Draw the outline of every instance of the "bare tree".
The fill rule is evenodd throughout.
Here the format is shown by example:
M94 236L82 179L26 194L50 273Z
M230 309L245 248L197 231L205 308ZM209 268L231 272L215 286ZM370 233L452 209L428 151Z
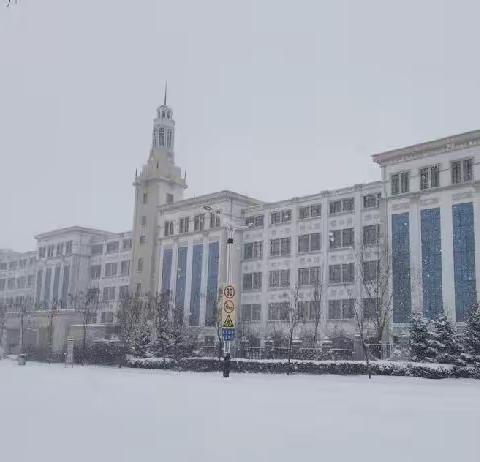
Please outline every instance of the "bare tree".
M292 288L290 296L290 300L286 306L287 310L288 334L288 359L287 374L291 374L291 360L294 334L300 321L304 318L304 313L301 312L300 305L300 295L298 285L296 285Z
M98 289L89 289L86 294L82 292L76 295L70 295L74 310L81 315L82 331L82 364L84 364L86 360L87 350L87 342L88 326L95 323L97 313L101 303Z
M121 342L122 354L121 363L125 362L126 355L132 352L137 328L141 321L144 308L142 299L138 295L133 296L127 293L120 301L119 307L116 314L117 322L119 330L119 337Z
M0 303L0 352L3 353L3 340L7 315L7 308L6 304L2 303ZM2 355L0 353L0 360Z
M311 307L311 314L313 318L314 324L313 345L316 349L318 340L319 332L319 328L321 320L321 308L323 300L323 271L321 266L318 271L315 272L313 282L314 286L314 290L313 294L314 302Z

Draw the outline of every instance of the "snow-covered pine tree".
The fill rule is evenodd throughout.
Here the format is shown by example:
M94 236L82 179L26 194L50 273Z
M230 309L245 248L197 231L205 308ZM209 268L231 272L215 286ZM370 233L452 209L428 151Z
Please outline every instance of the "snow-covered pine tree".
M428 323L421 313L412 313L410 320L409 332L410 336L409 340L410 358L413 361L426 361L431 355L431 351L428 349L431 347L430 342L431 338L428 329Z
M437 362L445 364L454 364L459 360L460 352L460 348L456 338L455 331L445 315L441 315L437 319L433 321L433 326L434 330L432 334L431 342L431 347L435 352L435 358Z
M466 352L477 365L480 365L480 305L476 303L471 309L469 316L467 320L464 334L464 338L465 348Z
M146 357L151 343L151 334L147 324L145 323L141 323L136 330L133 345L133 352L136 357Z

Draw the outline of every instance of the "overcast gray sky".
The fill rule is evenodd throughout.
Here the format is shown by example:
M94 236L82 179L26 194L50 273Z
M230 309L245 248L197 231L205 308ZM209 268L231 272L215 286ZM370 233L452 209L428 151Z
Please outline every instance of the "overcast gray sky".
M75 224L119 231L130 229L133 212L133 174L148 157L154 111L162 100L164 81L168 78L169 98L177 120L176 162L187 171L188 197L229 188L270 202L380 178L380 173L369 157L373 153L480 127L479 1L402 0L350 1L210 0L172 1L150 0L20 0L11 8L0 7L0 247L26 250L34 247L33 234Z

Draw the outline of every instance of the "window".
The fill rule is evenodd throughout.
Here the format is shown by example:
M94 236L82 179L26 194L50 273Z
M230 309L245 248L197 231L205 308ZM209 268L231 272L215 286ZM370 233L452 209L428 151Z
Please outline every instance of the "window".
M286 209L281 211L273 212L271 214L271 224L274 224L287 223L291 221L292 214L291 209Z
M123 242L123 250L130 250L132 247L132 239L124 239Z
M5 290L6 280L7 279L0 279L0 289L1 291Z
M352 319L355 315L354 308L354 299L343 299L341 300L329 300L328 307L328 319L331 320Z
M159 129L159 146L164 146L165 144L165 131L163 127ZM165 116L164 112L163 114L162 112L162 118L166 117Z
M114 313L111 311L107 312L102 312L101 315L101 323L113 323L114 317Z
M73 241L71 240L66 242L66 255L71 255L73 250Z
M391 193L392 195L409 192L409 171L395 174L391 176Z
M380 305L379 300L378 298L364 298L363 301L363 315L364 319L374 319L377 315L379 312Z
M321 215L321 204L315 204L313 205L300 207L298 211L299 219L301 220L311 218L320 217Z
M147 221L147 217L145 216L141 216L141 226L144 227L146 226Z
M291 286L290 285L290 269L285 269L283 270L276 270L270 271L269 276L269 288L287 287Z
M139 244L141 245L145 245L146 241L146 237L145 235L141 235L139 239Z
M35 279L34 275L28 275L27 283L27 287L30 288L32 288L34 285L34 279Z
M247 260L255 259L259 259L263 258L263 242L261 241L255 241L257 242L245 243L244 246L244 259Z
M305 268L298 268L298 285L301 286L316 285L321 284L320 275L320 267L309 267Z
M320 250L321 246L321 240L320 233L313 233L311 234L302 235L298 237L298 252L301 253L308 252L312 252Z
M31 265L35 264L36 260L36 258L34 257L30 257L29 260L29 265Z
M363 244L367 246L369 245L373 245L378 244L379 240L380 227L379 223L374 225L368 225L363 227Z
M103 244L95 244L91 246L91 255L99 255L103 253Z
M457 184L464 183L472 181L473 177L473 159L469 158L471 159L467 159L451 162L451 168L452 184Z
M299 318L304 321L308 320L312 321L319 318L321 305L319 301L311 300L313 301L298 301L298 310Z
M38 252L39 259L40 258L44 258L45 256L45 247L39 247Z
M420 169L420 190L425 190L430 188L434 188L439 186L439 165L435 165L433 166L427 167Z
M290 255L291 249L291 238L290 237L286 238L278 238L270 240L270 256L286 256Z
M92 265L90 268L90 278L93 279L99 279L101 276L101 265Z
M24 276L17 278L16 283L16 285L18 289L22 289L26 287L26 277Z
M115 241L111 242L108 242L106 246L106 253L108 254L115 253L119 251L119 241Z
M18 262L16 261L11 261L8 266L9 270L16 270L18 265Z
M27 262L27 260L25 259L23 259L19 261L19 267L22 268L26 268Z
M260 290L262 287L262 273L260 272L255 272L253 273L248 273L243 275L243 289L246 290Z
M210 214L210 228L216 228L220 227L220 217L218 213L213 212L211 213Z
M188 233L189 231L189 217L184 217L179 219L179 233L183 234L184 233Z
M64 244L63 243L59 243L58 245L57 243L56 250L56 255L59 256L63 255Z
M103 290L103 299L104 301L108 301L115 300L115 296L116 288L114 287L104 287Z
M375 194L370 194L363 196L363 208L365 209L374 208L378 208L379 206L379 201L381 197L381 193L377 193Z
M142 200L143 204L147 204L148 200L148 194L149 193L145 192L144 191Z
M345 198L347 199L343 199L332 201L329 204L329 211L330 215L332 215L344 212L350 212L354 211L354 198Z
M173 204L174 202L174 195L169 193L167 193L166 196L166 204Z
M123 260L125 261L121 261L120 268L120 272L121 276L127 276L129 275L130 261L128 260Z
M141 294L142 286L141 288L141 283L137 283L136 286L136 295L140 295Z
M334 284L341 283L350 283L354 282L354 263L349 263L347 264L338 264L329 266L329 279L330 283Z
M7 284L8 289L15 289L15 278L9 278Z
M0 270L7 270L7 263L5 262L1 262L0 265Z
M372 260L374 261L363 262L363 281L366 282L371 282L377 280L377 279L379 272L379 260Z
M114 263L106 263L105 266L105 277L113 277L117 275L117 264L116 262Z
M289 302L281 302L277 303L269 303L268 308L268 321L288 321L289 317Z
M139 258L137 262L137 272L142 272L143 270L144 261L143 258Z
M49 245L47 248L47 257L50 258L54 256L54 252L55 246L53 245Z
M119 286L119 298L122 300L128 298L129 294L129 285Z
M171 130L167 130L167 147L171 147L172 145L172 132Z
M354 228L344 228L346 229L332 231L329 233L330 243L330 249L344 248L349 247L354 247Z
M164 236L169 236L174 234L174 222L172 221L165 221L164 226Z
M204 230L205 222L205 216L204 214L201 214L194 216L194 231L200 231Z
M247 322L256 321L260 321L261 319L261 305L259 304L245 304L241 306L241 311L242 321Z
M263 227L264 225L264 217L263 215L259 215L257 216L252 216L246 217L245 224L250 227Z

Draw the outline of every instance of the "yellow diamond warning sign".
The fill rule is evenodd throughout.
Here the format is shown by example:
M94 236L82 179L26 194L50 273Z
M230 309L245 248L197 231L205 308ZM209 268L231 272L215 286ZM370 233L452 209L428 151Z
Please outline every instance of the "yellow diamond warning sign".
M223 323L222 327L225 328L234 328L234 324L230 315L227 315L225 321Z

